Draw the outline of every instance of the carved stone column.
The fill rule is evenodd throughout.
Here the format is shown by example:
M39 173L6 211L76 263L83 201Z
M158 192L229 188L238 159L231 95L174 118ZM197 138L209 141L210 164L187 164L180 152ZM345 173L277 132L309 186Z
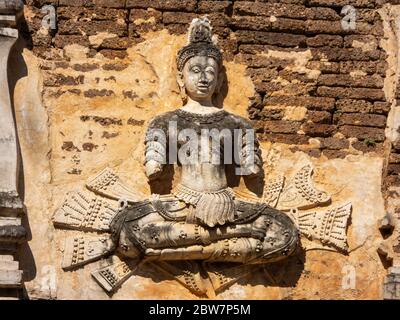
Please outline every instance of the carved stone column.
M13 289L22 287L22 272L19 268L19 262L14 260L18 248L18 244L25 241L26 237L26 231L20 222L24 213L22 201L18 192L19 168L18 142L14 118L12 98L9 85L8 74L13 71L8 69L8 62L9 56L18 37L17 21L22 14L23 4L22 0L0 0L0 297L5 295L3 293L7 289Z

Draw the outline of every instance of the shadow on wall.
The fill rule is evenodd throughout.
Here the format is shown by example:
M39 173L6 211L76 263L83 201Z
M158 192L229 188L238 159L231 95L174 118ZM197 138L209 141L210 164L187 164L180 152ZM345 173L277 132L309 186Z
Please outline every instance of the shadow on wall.
M277 288L288 288L296 286L304 270L305 260L306 258L304 250L299 246L296 252L286 260L280 262L261 265L255 270L253 265L248 267L249 272L246 272L246 267L242 270L244 275L244 276L233 281L227 285L216 290L216 294L220 294L227 290L236 283L244 287L250 285L251 287L260 286L264 286L266 290L268 287ZM162 272L151 264L143 264L134 274L140 277L149 278L156 283L160 283L164 281L170 281L175 279ZM231 263L221 264L228 269L231 267L238 266L238 264ZM202 269L203 278L205 278L207 273ZM284 297L284 299L290 299L290 295L289 297ZM201 296L199 297L208 298L205 296ZM200 261L198 265L202 265Z
M32 47L32 41L28 31L27 33L27 25L24 19L20 24L20 35L10 53L8 63L8 78L10 93L11 104L13 111L14 123L17 125L15 113L14 93L17 82L22 78L28 76L28 69L26 64L22 55L23 49ZM30 281L36 277L36 267L33 255L28 243L32 238L31 229L29 223L29 213L26 207L24 207L24 215L22 218L22 224L27 233L27 241L23 243L19 246L18 255L20 266L20 270L23 270L23 282ZM24 165L21 155L20 145L18 143L18 151L19 163L18 192L24 204L25 197ZM28 298L25 291L23 287L24 294L24 298ZM18 138L18 132L17 134L17 140Z

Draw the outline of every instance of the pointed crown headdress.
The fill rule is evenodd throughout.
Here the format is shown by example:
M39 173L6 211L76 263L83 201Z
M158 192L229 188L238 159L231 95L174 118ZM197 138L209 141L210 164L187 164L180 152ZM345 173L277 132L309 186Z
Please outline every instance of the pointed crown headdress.
M185 64L189 59L195 56L201 55L210 57L215 59L219 63L217 64L222 64L222 55L220 50L217 46L217 39L212 34L212 29L210 21L207 17L202 17L193 19L189 28L188 35L188 43L184 48L180 49L177 55L177 67L179 71L182 71Z

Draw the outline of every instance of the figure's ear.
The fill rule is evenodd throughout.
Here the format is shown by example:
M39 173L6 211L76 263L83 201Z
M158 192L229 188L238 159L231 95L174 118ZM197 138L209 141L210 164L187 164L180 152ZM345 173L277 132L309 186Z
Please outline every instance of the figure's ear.
M177 73L177 77L176 77L178 85L180 90L180 94L184 105L185 103L186 105L188 99L184 83L183 74L183 72L179 71Z
M218 96L221 91L226 79L226 73L224 69L225 68L221 68L218 73L218 79L216 88L214 94L216 96Z
M182 71L178 71L177 74L177 82L180 88L183 88L184 86L183 73Z
M215 91L213 97L213 102L215 103L217 107L222 108L223 108L223 102L225 98L227 91L227 79L225 67L222 66L218 73L218 79Z

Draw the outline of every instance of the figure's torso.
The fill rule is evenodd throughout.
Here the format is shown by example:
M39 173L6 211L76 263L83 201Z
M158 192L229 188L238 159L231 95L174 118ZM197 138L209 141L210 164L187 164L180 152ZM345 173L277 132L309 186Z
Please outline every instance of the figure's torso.
M251 128L250 124L244 119L240 117L229 113L223 110L209 114L197 114L179 109L174 111L162 114L154 119L150 124L149 128L161 129L165 134L167 138L167 153L168 163L174 162L175 159L181 168L181 179L180 183L187 187L200 192L211 192L221 190L227 187L227 182L225 170L227 164L231 164L235 162L235 150L234 146L235 142L235 129L241 129L243 130Z

